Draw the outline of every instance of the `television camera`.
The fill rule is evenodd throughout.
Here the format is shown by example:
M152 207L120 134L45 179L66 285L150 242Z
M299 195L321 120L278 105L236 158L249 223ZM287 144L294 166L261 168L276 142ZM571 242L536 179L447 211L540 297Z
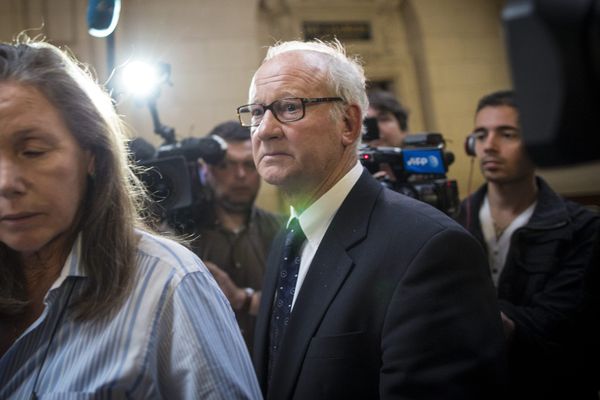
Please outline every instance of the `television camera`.
M139 176L156 205L154 212L158 219L165 222L178 232L190 232L194 221L194 215L209 205L210 197L202 182L198 169L198 159L212 165L217 164L223 159L226 151L226 142L218 136L210 136L199 138L192 137L183 139L179 142L165 143L155 150L151 145L139 138L131 142L132 151L140 168Z
M448 166L454 161L454 154L445 150L445 142L441 133L425 133L413 134L406 137L401 147L370 147L368 142L379 137L376 119L367 117L364 124L363 141L367 143L359 148L359 158L362 165L375 175L380 171L392 172L380 178L381 185L427 203L452 216L458 212L459 204L457 181L447 179Z
M162 124L159 117L156 103L159 93L159 85L168 81L170 74L170 65L161 63L153 74L144 72L145 65L135 65L136 71L124 71L124 75L129 75L130 85L134 77L138 78L145 74L149 76L155 75L156 81L139 100L143 99L149 108L153 123L154 132L163 138L163 143L155 150L151 144L139 137L130 142L130 149L133 157L139 166L138 173L140 179L155 202L156 207L152 212L161 222L165 222L173 229L180 233L190 232L194 221L194 215L208 205L210 196L203 184L199 171L199 160L211 165L215 165L222 161L225 156L227 145L223 139L213 135L206 137L190 137L177 141L174 128Z

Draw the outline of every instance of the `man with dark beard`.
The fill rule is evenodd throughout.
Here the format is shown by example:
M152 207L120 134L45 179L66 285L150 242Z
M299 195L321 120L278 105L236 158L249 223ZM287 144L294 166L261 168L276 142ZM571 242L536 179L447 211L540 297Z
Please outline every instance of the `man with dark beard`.
M254 164L249 129L241 126L237 121L228 121L218 125L208 134L219 136L227 142L227 152L225 158L219 163L215 165L206 164L202 170L203 179L211 194L212 200L210 210L200 210L202 217L198 224L192 248L204 261L230 302L247 345L251 349L255 319L260 301L260 293L267 255L273 238L281 226L282 220L277 216L254 206L261 181Z

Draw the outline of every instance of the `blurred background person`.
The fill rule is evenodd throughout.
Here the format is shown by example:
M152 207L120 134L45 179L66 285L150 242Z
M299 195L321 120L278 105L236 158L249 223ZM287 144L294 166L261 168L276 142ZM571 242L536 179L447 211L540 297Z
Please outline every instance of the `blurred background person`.
M408 127L408 111L396 98L393 94L387 91L380 90L376 90L368 93L369 107L367 111L367 118L375 118L377 121L377 125L379 133L379 138L367 142L367 144L373 147L382 146L397 147L401 146L405 137L409 134Z
M233 307L241 330L249 349L252 345L254 328L267 256L273 238L281 227L283 221L281 217L256 207L254 203L262 181L253 162L249 128L241 126L238 121L227 121L216 126L209 134L223 138L227 144L227 151L224 159L215 165L205 163L201 175L209 193L210 203L204 210L200 210L192 247L209 268Z
M400 147L408 133L408 111L400 103L392 93L382 90L375 90L368 93L369 106L367 111L363 129L362 140L363 144L372 147ZM383 162L378 165L379 170L373 173L374 177L379 180L385 185L393 187L397 179L396 175L393 170L393 166L386 162Z
M467 152L478 159L486 183L462 203L459 220L481 243L487 250L491 275L497 290L508 347L513 396L530 399L598 399L598 360L590 360L588 355L597 344L597 338L589 341L583 339L599 311L584 303L589 284L598 292L598 282L585 281L583 276L591 276L590 268L597 268L598 260L594 248L600 226L600 216L573 202L565 200L555 193L543 179L536 175L535 167L525 150L519 119L519 111L513 91L499 91L483 96L477 105L474 130L467 140Z
M209 272L194 254L175 242L151 233L137 213L144 211L143 191L128 164L123 127L107 94L61 50L49 44L29 41L23 38L19 44L0 44L0 398L81 397L212 399L261 398L250 361L230 307Z

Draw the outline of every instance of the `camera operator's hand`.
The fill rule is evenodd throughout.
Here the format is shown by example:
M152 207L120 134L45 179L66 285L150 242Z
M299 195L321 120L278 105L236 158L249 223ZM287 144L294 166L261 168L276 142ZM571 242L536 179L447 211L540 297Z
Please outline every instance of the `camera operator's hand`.
M514 333L515 329L515 325L514 321L507 316L502 312L501 311L501 316L503 327L504 333L507 340L511 339Z
M238 287L229 276L229 275L215 264L209 261L203 261L215 279L217 283L229 301L233 309L237 311L247 308L247 312L253 315L257 314L260 301L260 292L255 292L252 290Z
M236 310L240 309L243 305L246 296L245 291L237 286L225 271L224 271L215 264L209 261L203 261L215 279L221 289L230 302L233 308Z
M381 169L373 174L373 176L376 179L380 180L384 180L392 182L396 182L395 176L392 170L392 169L388 163L381 163L379 167Z
M375 172L373 175L374 178L378 180L389 180L389 174L385 171L380 170L380 171Z

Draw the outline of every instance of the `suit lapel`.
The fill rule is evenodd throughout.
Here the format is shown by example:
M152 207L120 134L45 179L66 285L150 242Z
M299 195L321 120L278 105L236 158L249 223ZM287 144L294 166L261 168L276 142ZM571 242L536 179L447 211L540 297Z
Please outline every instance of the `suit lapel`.
M267 382L268 354L269 338L269 327L271 316L271 310L276 288L278 276L279 262L283 248L283 242L285 237L284 228L273 241L267 262L267 266L263 283L260 308L256 323L255 330L253 359L256 372L259 383L264 393L266 392Z
M372 209L381 187L365 170L360 178L340 207L326 233L316 253L296 300L288 328L281 344L281 355L274 369L273 382L268 398L276 399L291 398L294 390L303 361L311 339L317 330L323 317L354 265L347 252L350 247L362 239L366 234ZM273 286L266 294L271 300L274 294L275 276L269 278L269 284ZM256 333L262 336L268 336L268 330Z

